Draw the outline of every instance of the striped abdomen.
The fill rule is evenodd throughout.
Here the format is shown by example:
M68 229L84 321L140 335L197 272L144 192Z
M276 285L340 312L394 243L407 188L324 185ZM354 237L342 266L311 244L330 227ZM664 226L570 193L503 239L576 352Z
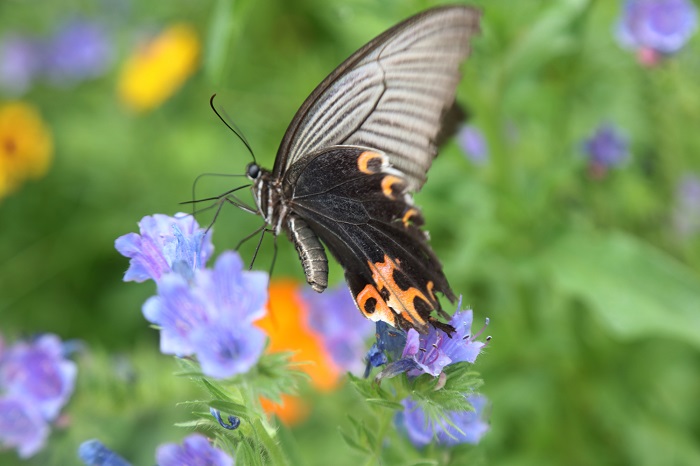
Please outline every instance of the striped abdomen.
M302 264L307 281L312 288L318 292L322 292L327 288L328 282L328 263L326 254L323 246L317 236L303 219L293 213L289 213L287 217L288 235L295 246Z

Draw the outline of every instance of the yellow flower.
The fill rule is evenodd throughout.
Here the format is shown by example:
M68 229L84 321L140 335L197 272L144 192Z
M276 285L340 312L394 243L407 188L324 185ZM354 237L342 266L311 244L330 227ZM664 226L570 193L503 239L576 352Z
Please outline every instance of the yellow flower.
M52 158L53 150L53 141L50 133L38 112L33 106L19 102L14 102L0 105L0 197L15 191L27 179L39 178L45 174Z
M200 48L200 43L197 35L193 28L186 24L177 24L170 27L154 39L140 47L126 62L121 72L118 85L118 92L121 99L128 107L138 111L145 111L150 110L160 105L180 88L189 76L193 74L197 67Z

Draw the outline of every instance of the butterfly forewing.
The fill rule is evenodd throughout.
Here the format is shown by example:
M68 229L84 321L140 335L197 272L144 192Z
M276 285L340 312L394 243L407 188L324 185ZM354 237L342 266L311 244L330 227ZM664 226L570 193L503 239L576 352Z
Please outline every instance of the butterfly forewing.
M306 155L334 145L354 145L370 147L387 154L392 165L403 172L409 192L416 191L424 184L428 170L437 151L436 140L440 131L442 118L454 103L457 84L460 78L459 67L470 52L469 40L478 30L480 11L464 6L450 6L432 9L408 19L385 32L355 53L319 85L304 103L292 121L279 148L273 174L280 177L293 164Z

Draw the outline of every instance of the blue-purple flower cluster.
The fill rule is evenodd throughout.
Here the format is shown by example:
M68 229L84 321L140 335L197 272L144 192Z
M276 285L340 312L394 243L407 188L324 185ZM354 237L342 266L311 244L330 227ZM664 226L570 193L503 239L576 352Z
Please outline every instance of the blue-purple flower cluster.
M391 360L375 378L376 382L405 373L412 379L426 373L439 379L436 389L442 388L447 380L443 370L449 365L463 362L474 363L487 342L478 341L489 320L478 333L472 334L473 313L471 309L461 310L461 297L457 309L450 322L455 329L451 336L436 328L431 328L428 334L422 335L411 328L407 333L388 327L378 327L377 341L368 354L368 365L377 366ZM483 419L484 409L488 401L484 396L467 392L463 395L474 408L474 411L449 411L445 420L432 420L414 399L410 397L401 400L405 410L398 414L395 421L400 430L404 431L415 447L423 447L436 438L438 443L449 446L461 443L478 443L479 439L488 431L488 425ZM403 350L398 348L403 341Z
M73 85L83 81L101 76L106 72L113 61L113 46L109 33L103 24L85 19L73 19L60 23L50 37L45 38L17 33L8 34L0 39L0 91L12 95L20 95L28 91L36 81L43 79L55 85L66 86Z
M420 334L412 328L406 333L404 345L400 359L389 353L389 359L393 360L377 376L377 382L385 378L390 378L405 372L411 377L416 377L423 374L429 374L435 377L439 377L447 365L462 362L474 363L486 343L475 340L482 334L483 329L475 334L471 334L471 327L473 319L473 313L471 309L461 310L461 297L457 309L449 324L456 329L451 336L432 326L427 334ZM388 344L381 339L391 338L391 333L378 334L377 347L396 347L396 344ZM397 330L393 329L395 334Z
M595 131L583 144L583 149L588 161L591 172L595 177L603 176L609 169L620 165L629 158L629 154L628 141L615 126L607 123L602 123Z
M468 158L475 164L483 164L488 161L489 153L488 146L484 134L475 125L468 125L464 124L459 130L457 134L457 141L459 146Z
M258 360L265 346L266 334L252 323L264 316L267 297L268 277L266 273L244 271L242 261L236 253L226 252L220 255L211 269L204 268L213 251L210 232L203 230L191 216L179 214L174 217L158 214L145 217L139 222L140 234L130 233L117 239L114 246L122 254L132 260L123 280L140 282L152 278L157 284L157 295L148 299L142 309L147 320L160 328L160 346L163 353L181 357L196 355L203 373L208 376L223 378L248 371Z
M627 0L624 5L623 11L616 28L617 38L622 46L639 52L642 63L650 65L654 64L660 56L676 53L685 45L697 28L697 9L690 0Z
M19 341L5 349L0 339L0 446L7 448L16 448L20 458L26 458L32 456L42 448L50 432L50 423L56 420L61 410L68 401L74 389L78 369L74 362L66 358L64 345L56 335L44 334L31 341Z
M451 446L463 443L477 444L483 436L489 429L488 423L483 419L488 401L483 395L471 394L464 396L474 409L473 411L450 411L444 420L432 420L416 402L409 398L402 401L405 410L398 413L395 422L398 428L405 432L410 441L418 448L422 448L435 441L440 445Z
M333 289L329 289L320 294L307 287L302 293L302 298L308 306L307 323L321 338L323 345L335 364L342 370L358 374L364 370L362 359L365 352L367 339L372 335L374 325L357 311L356 305L348 288L344 284Z
M196 465L209 466L233 466L235 461L224 452L212 446L207 438L198 434L192 434L184 439L182 445L173 443L161 445L157 450L156 455L157 465L162 466Z
M159 466L177 466L186 465L209 466L234 466L234 460L222 450L213 446L207 438L199 434L192 434L185 438L182 444L170 443L159 446L156 451L156 461ZM108 448L98 440L92 439L80 445L78 454L83 463L88 466L131 466L129 462Z
M679 235L684 238L689 238L700 233L700 176L688 173L683 176L677 186L675 204L673 212L673 219L676 230Z

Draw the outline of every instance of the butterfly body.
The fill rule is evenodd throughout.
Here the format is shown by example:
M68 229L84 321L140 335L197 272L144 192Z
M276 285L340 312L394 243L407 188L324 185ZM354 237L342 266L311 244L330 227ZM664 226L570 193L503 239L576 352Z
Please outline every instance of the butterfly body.
M284 231L296 247L308 282L319 293L328 285L328 266L324 245L344 268L346 280L360 310L367 318L405 329L413 328L425 334L431 324L450 332L453 328L437 320L432 312L445 316L435 293L440 293L453 302L455 297L442 271L442 266L428 244L428 235L421 229L423 218L419 209L413 204L412 193L420 189L441 141L449 130L445 120L455 115L455 96L459 75L459 66L469 53L469 38L478 31L479 12L463 5L430 9L391 28L353 54L318 86L299 109L283 139L272 171L262 169L253 162L247 170L258 211L275 235Z

